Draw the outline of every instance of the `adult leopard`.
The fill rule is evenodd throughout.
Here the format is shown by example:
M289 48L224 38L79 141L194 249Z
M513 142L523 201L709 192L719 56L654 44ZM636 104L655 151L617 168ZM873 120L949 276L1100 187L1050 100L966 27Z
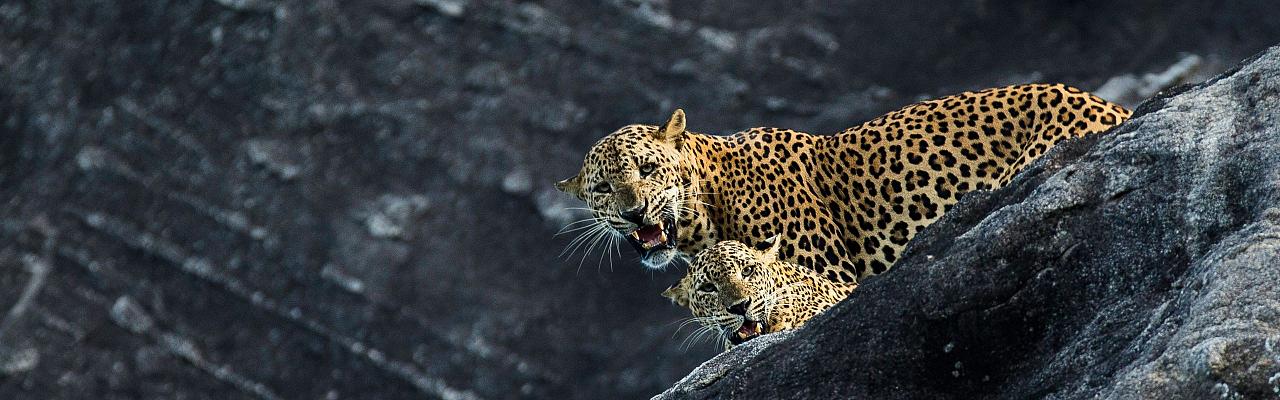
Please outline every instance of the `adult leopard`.
M1062 140L1105 131L1128 118L1130 111L1078 89L1059 84L1028 84L968 92L913 104L833 135L815 135L778 128L755 128L724 137L687 132L685 114L677 109L663 126L628 125L604 137L590 149L578 174L555 184L557 188L587 202L601 231L627 238L641 254L644 265L659 269L678 257L686 258L723 239L757 244L774 232L786 232L779 249L781 259L809 267L832 281L849 282L888 270L917 231L941 217L965 192L1001 187L1025 166Z

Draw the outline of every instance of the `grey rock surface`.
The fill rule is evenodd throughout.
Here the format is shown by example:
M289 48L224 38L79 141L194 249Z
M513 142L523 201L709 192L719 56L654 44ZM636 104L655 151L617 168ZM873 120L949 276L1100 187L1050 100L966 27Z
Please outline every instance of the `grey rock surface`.
M724 133L762 124L830 133L917 100L969 89L1032 81L1059 81L1094 89L1121 75L1141 90L1146 74L1162 74L1190 54L1202 58L1198 73L1211 74L1280 40L1280 2L1036 1L1007 6L979 0L937 3L848 1L674 2L669 1L287 0L0 0L0 399L646 398L662 391L718 352L715 343L684 348L675 323L687 314L657 295L683 271L646 272L630 256L558 255L572 237L553 235L580 215L579 203L556 192L549 183L573 173L590 143L622 124L657 121L680 105L700 132Z
M777 398L972 399L976 398L1255 399L1280 397L1280 259L1280 47L1274 47L1218 78L1146 101L1131 120L1108 133L1063 144L1000 190L970 194L941 221L918 235L892 272L867 281L849 298L789 336L768 342L768 349L737 349L702 367L658 398Z

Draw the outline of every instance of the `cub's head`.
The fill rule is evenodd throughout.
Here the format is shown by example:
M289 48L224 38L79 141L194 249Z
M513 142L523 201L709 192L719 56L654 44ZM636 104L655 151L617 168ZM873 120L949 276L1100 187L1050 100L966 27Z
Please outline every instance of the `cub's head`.
M788 307L778 307L792 298L792 284L781 268L783 263L777 259L779 238L775 236L754 248L737 241L721 241L700 252L695 256L688 272L678 283L665 291L663 295L690 309L698 323L719 331L725 339L727 348L764 334L793 328Z
M676 110L664 126L634 125L626 126L600 140L587 153L583 166L577 175L557 183L555 188L584 200L594 215L594 223L607 226L610 233L623 237L641 254L641 260L648 268L661 269L680 254L677 246L679 219L692 195L690 179L681 172L680 149L685 138L685 116L682 110Z

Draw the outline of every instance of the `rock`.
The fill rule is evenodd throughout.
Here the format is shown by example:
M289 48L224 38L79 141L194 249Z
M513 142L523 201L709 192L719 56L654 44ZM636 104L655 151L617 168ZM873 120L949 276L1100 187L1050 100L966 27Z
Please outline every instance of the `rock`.
M326 264L321 271L321 276L330 281L353 293L363 293L365 285L363 281L357 278L349 276L346 272L342 271L339 267L331 264Z
M279 141L267 140L250 140L244 146L245 152L253 164L262 166L281 179L288 181L295 179L304 170L303 163L305 158L299 150Z
M114 303L110 310L110 317L116 324L134 333L142 334L150 331L154 325L153 318L143 309L144 308L129 296L120 296Z
M0 377L11 377L18 374L29 371L35 367L39 362L40 356L39 352L33 348L12 349L0 343Z
M275 1L265 0L214 0L218 3L229 8L240 11L261 11L272 10L276 6Z
M571 229L581 226L575 223L591 218L591 214L583 209L583 205L577 199L571 198L551 188L544 188L534 194L534 201L540 215L547 223L548 227L556 229Z
M529 193L533 186L532 178L527 170L519 169L515 169L506 174L501 183L501 187L504 192L513 195L520 195Z
M371 236L384 239L399 238L404 238L415 220L430 207L430 200L422 195L408 195L385 194L356 214L362 215L366 229Z
M744 363L764 353L771 351L773 345L785 341L793 335L796 331L786 331L777 333L763 335L739 346L732 351L721 353L702 364L686 377L677 382L675 386L657 397L673 395L680 391L695 390L706 387L717 382L730 372L738 368Z
M938 223L920 233L892 272L869 280L850 297L790 336L770 341L766 350L746 345L709 361L656 399L731 398L749 399L910 398L1272 398L1280 392L1280 278L1280 103L1280 47L1273 47L1218 78L1146 101L1131 120L1108 133L1060 145L1001 190L969 195Z
M465 0L416 0L417 3L423 6L432 8L438 11L442 14L450 17L457 18L463 16L469 2Z
M1111 78L1101 86L1091 92L1100 97L1121 104L1126 107L1132 107L1157 94L1162 90L1200 80L1197 73L1202 70L1204 62L1202 57L1192 54L1187 54L1164 70L1157 73L1147 73L1140 77L1133 74L1125 74Z

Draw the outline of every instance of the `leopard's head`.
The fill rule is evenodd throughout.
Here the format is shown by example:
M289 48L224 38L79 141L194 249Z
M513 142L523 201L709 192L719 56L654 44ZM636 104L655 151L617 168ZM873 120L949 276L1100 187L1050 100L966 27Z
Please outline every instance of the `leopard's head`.
M739 241L727 240L716 243L696 255L686 275L662 294L679 305L689 308L698 322L721 333L727 348L754 338L762 334L791 329L793 318L787 314L794 308L784 306L792 297L791 283L778 264L785 262L778 260L779 238L775 236L752 248Z
M689 232L680 232L682 218L688 218L697 195L695 179L682 165L681 152L686 136L684 111L677 109L663 126L628 125L610 134L595 144L586 155L583 167L576 175L557 183L556 188L586 202L593 216L587 223L594 229L586 232L624 238L639 252L643 265L660 270L681 254L678 247L678 238L689 236Z

